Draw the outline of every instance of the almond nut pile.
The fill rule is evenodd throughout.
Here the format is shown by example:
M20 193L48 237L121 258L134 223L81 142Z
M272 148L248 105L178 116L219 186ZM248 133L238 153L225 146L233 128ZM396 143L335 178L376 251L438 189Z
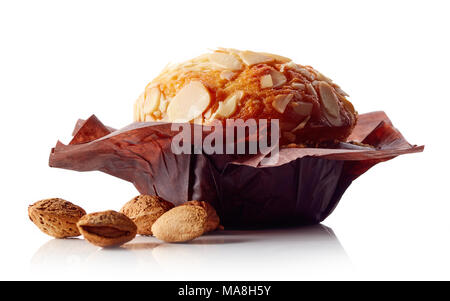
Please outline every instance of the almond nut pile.
M59 198L41 200L28 207L28 214L31 221L43 232L56 238L65 238L83 235L87 241L97 246L104 247L119 246L132 240L137 234L144 235L153 235L160 240L168 242L185 242L196 238L208 232L221 229L219 217L214 209L209 203L202 201L189 201L175 207L172 203L157 196L145 195L139 195L125 204L119 212L111 210L87 214L82 208L67 201Z

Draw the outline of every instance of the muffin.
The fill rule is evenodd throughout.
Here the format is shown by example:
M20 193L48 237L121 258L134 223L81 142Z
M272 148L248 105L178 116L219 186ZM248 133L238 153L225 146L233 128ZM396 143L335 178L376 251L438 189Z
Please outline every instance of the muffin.
M288 58L274 54L221 48L211 53L205 54L183 63L168 66L153 80L149 83L134 105L134 121L139 122L152 121L175 122L188 122L208 125L217 120L224 122L227 119L257 120L264 119L279 119L281 138L285 145L289 143L315 145L325 142L345 141L352 131L357 121L357 113L352 105L347 99L347 94L327 77L313 68L295 63Z
M228 228L265 228L274 226L318 224L333 212L342 196L351 183L375 165L403 154L423 151L423 146L410 145L382 111L358 115L340 87L312 67L295 64L290 59L272 54L230 49L220 49L180 64L169 66L148 85L135 104L135 123L117 130L106 126L93 115L88 120L78 122L69 146L58 142L51 152L49 166L80 171L98 170L131 182L142 195L155 195L176 205L197 205L216 210L217 216L212 213L209 230L213 230L220 224ZM238 137L237 143L230 143L220 135L220 122L242 120L259 121L260 129L266 119L279 121L282 134L278 150L271 126L270 147L262 141L257 152L249 147L239 153L239 147L255 136ZM203 128L196 126L206 136L193 135L194 141L188 136L191 123L214 126ZM183 139L182 153L174 147ZM229 145L236 146L237 152L228 152ZM173 126L172 122L183 122L182 126ZM173 128L183 128L182 135ZM214 136L207 132L214 127Z

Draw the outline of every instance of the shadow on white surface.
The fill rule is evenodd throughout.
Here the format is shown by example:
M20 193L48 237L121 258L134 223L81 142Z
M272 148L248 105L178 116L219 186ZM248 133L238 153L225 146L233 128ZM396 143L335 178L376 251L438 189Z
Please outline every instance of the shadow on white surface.
M102 279L169 280L218 280L311 279L322 277L324 273L332 278L351 268L351 263L345 251L331 229L322 225L304 227L264 230L238 231L222 231L203 236L187 243L179 244L162 243L153 237L138 236L132 241L119 248L109 249L98 248L81 239L53 239L41 246L33 256L31 262L31 270L35 277L43 279L77 279L81 277L86 280Z

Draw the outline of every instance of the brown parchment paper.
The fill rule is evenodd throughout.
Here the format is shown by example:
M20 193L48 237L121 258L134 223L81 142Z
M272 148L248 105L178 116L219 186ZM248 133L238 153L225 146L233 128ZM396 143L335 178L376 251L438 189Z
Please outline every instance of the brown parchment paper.
M269 165L262 165L263 154L234 156L217 154L173 154L170 147L172 139L179 132L171 131L171 123L135 123L118 130L103 125L94 115L86 120L78 120L71 141L67 146L58 141L50 153L49 166L80 171L89 171L98 170L133 183L141 194L154 194L177 204L193 199L208 201L216 208L223 225L235 227L264 227L285 224L312 224L321 222L333 211L345 191L354 180L377 163L389 160L399 155L423 151L424 147L409 144L391 122L384 112L374 112L360 115L356 126L348 140L363 144L341 143L335 148L280 148L278 163ZM364 144L373 146L367 148Z

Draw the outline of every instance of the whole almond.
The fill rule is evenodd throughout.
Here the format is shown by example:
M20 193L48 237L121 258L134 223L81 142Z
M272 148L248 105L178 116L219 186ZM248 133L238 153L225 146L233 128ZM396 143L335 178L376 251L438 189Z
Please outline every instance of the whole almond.
M28 209L29 218L40 230L48 235L58 238L75 237L81 235L76 225L80 218L87 213L80 207L60 198L52 198L41 200L29 206Z
M77 226L79 230L86 240L95 245L103 247L119 246L131 240L136 236L137 228L133 221L123 214L112 210L109 211L97 212L85 215L78 221Z
M212 205L210 203L203 201L192 200L184 203L180 206L186 205L195 206L199 206L206 210L207 216L207 221L205 225L205 232L208 232L216 230L220 225L220 219L216 211Z
M178 206L168 211L155 221L152 227L152 231L155 237L163 241L170 242L182 242L191 240L204 234L208 216L206 210L200 206Z
M175 206L172 203L164 200L158 196L144 195L139 195L128 202L123 206L120 212L124 214L132 220L136 224L137 228L137 234L146 235L152 235L151 227L156 220L163 214Z

